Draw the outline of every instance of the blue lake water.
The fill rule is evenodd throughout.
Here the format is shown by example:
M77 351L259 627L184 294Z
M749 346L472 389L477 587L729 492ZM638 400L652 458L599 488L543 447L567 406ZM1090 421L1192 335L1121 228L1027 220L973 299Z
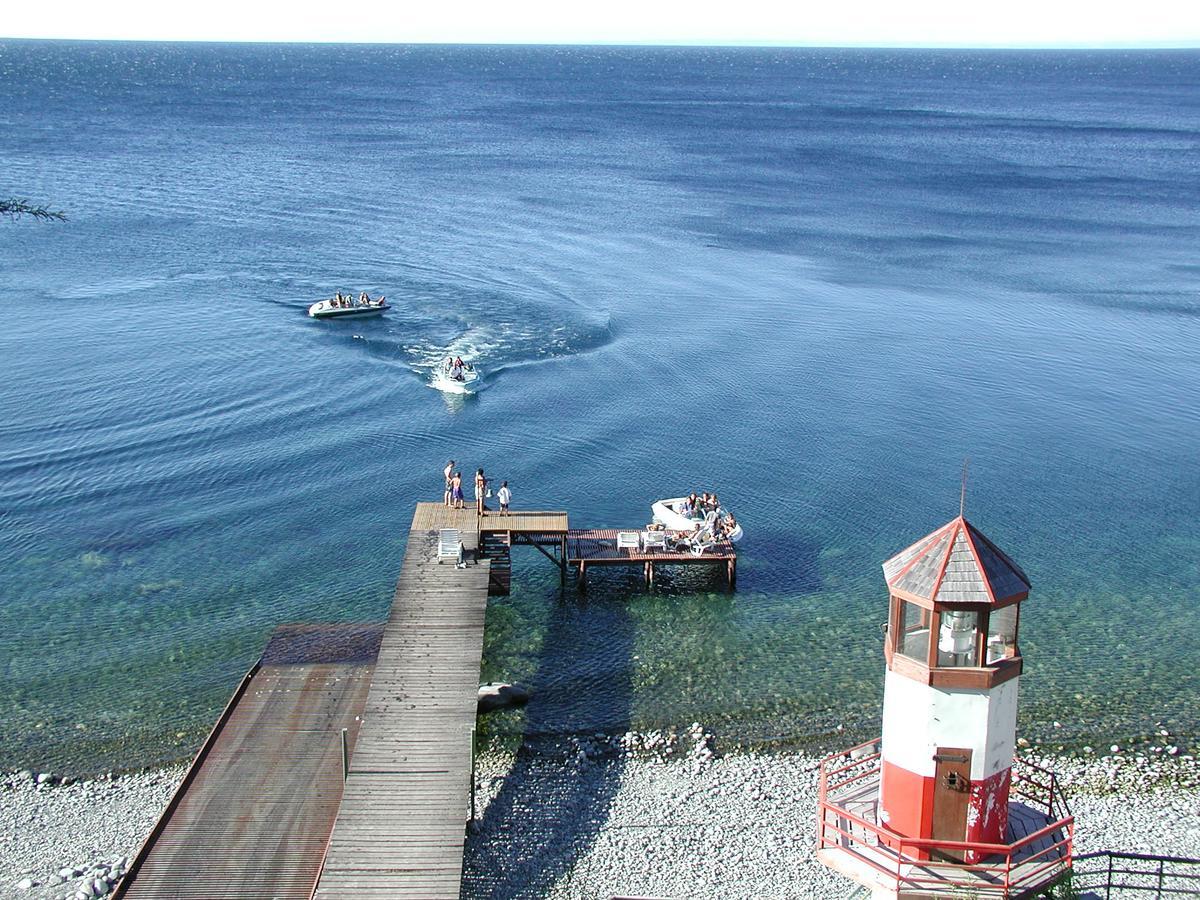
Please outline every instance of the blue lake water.
M1200 298L1200 54L663 49L233 46L0 42L0 192L66 211L66 223L0 222L0 767L129 768L190 755L277 623L384 618L415 500L437 498L446 458L510 481L518 507L569 509L573 524L608 528L645 523L653 498L715 488L746 527L736 594L696 573L671 575L653 596L617 572L560 598L556 572L533 550L516 556L513 595L490 604L484 677L525 679L538 692L526 715L492 721L493 733L559 734L706 722L722 740L817 742L875 730L882 688L883 559L958 514L961 463L971 457L966 515L1028 571L1035 588L1022 616L1022 733L1070 745L1149 734L1160 721L1194 743L1200 721ZM304 307L336 289L387 294L395 309L379 321L313 322ZM478 396L449 399L428 387L429 364L449 352L463 353L487 374Z

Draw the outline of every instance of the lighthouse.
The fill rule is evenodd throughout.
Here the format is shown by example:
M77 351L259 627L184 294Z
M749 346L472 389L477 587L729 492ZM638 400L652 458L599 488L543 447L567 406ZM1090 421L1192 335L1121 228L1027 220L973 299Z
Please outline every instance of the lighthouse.
M1022 663L1017 641L1021 602L1028 597L1031 582L1017 565L962 515L888 559L882 566L890 593L890 615L885 647L886 670L882 721L880 821L903 836L955 842L1002 844L1008 822L1009 792L1015 747L1018 692ZM941 853L975 863L977 853Z
M1071 866L1074 823L1051 772L1014 758L1019 684L1024 662L1018 644L1022 602L1029 596L1030 580L1016 563L961 514L882 563L890 601L883 650L885 666L881 738L824 758L819 772L817 857L828 866L868 887L876 898L930 897L958 891L982 897L1015 898L1051 883Z

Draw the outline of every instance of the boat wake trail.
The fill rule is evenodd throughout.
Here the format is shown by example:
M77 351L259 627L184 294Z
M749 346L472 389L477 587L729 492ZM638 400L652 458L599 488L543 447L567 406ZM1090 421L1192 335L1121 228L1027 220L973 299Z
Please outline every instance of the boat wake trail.
M610 318L606 311L586 310L568 298L553 296L522 296L495 289L447 296L445 292L428 288L414 291L393 302L390 314L367 330L360 324L354 335L371 355L392 362L400 362L435 388L447 389L443 370L448 359L460 358L480 374L470 386L449 385L452 392L473 394L506 369L590 351L606 344L612 337Z

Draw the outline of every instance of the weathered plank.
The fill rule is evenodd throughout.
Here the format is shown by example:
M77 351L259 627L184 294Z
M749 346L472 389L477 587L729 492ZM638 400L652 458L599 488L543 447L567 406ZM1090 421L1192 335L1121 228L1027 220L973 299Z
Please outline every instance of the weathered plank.
M348 897L459 897L469 785L472 729L474 725L490 565L485 559L461 569L436 561L437 529L458 527L465 547L477 547L479 527L474 509L452 510L435 503L417 504L407 549L364 710L362 727L315 896L320 900Z

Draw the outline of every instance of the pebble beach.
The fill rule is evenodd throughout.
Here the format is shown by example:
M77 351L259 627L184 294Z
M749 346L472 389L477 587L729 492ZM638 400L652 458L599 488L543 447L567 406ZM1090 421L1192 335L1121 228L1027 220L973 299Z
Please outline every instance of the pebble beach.
M824 869L813 857L818 756L800 751L722 755L714 738L697 724L688 730L571 739L512 753L486 750L477 759L476 819L467 829L462 896L472 898L538 897L577 898L618 895L673 897L846 898L855 886ZM183 766L140 773L75 780L26 771L0 776L0 869L4 880L0 896L38 900L82 900L109 894L183 776ZM1054 757L1027 750L1021 755L1056 771L1076 818L1076 853L1110 849L1200 857L1200 767L1193 756L1124 752L1092 757Z

